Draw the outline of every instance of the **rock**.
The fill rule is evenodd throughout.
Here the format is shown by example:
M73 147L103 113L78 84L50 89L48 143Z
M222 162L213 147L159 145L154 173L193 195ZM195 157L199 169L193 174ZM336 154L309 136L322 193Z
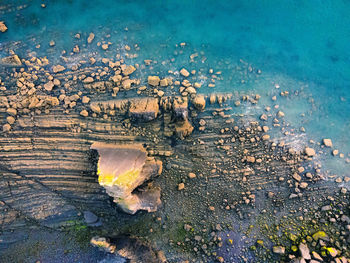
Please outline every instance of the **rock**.
M323 144L327 147L332 147L332 143L331 139L323 139Z
M83 96L82 99L82 103L86 104L90 102L90 98L86 96Z
M47 91L52 91L52 90L54 87L54 83L51 81L48 82L44 84L44 89Z
M65 67L61 65L56 65L52 67L52 71L55 73L57 73L61 72L65 70Z
M267 121L268 118L266 114L262 114L260 117L261 120Z
M80 113L81 116L86 117L89 115L87 111L86 110L82 110Z
M86 84L94 82L94 79L93 78L89 76L90 77L86 77L83 81L83 83L87 83Z
M322 257L316 252L314 251L312 251L312 257L317 260L319 261L323 261Z
M177 136L181 139L185 139L183 138L191 134L194 128L193 127L190 122L186 119L182 121L177 121L175 124L175 132Z
M314 149L309 147L306 147L304 150L305 154L310 157L314 156L316 153Z
M8 124L4 124L3 127L3 132L7 132L11 130L11 125L7 123Z
M300 183L300 188L305 189L307 188L308 184L309 183L303 182Z
M179 185L178 183L178 190L180 191L184 189L185 187L184 183L180 183Z
M107 50L109 47L109 45L107 44L102 44L102 46L101 46L103 50Z
M309 260L311 259L311 257L309 249L307 245L303 243L300 243L299 246L299 251L301 255L304 259Z
M168 81L169 80L165 78L161 80L160 81L160 86L165 87L169 85Z
M55 86L59 86L61 83L59 79L55 79L54 78L53 83Z
M189 173L188 176L190 179L196 178L196 174L192 173Z
M94 112L98 114L101 113L101 109L97 104L93 103L90 104L90 109Z
M105 252L110 253L114 253L116 249L116 246L110 243L109 240L103 237L94 237L90 240L90 244L95 247L96 247Z
M159 112L159 106L158 99L156 98L147 97L145 98L141 98L131 99L130 101L129 114L132 118L141 120L150 121L156 118Z
M4 33L5 32L6 32L8 28L7 27L4 22L5 21L0 21L0 32Z
M316 241L318 241L320 239L327 241L329 240L329 238L327 234L323 231L319 231L315 233L312 236L312 238ZM330 207L329 211L331 209Z
M285 247L279 246L273 246L273 251L276 255L277 254L283 255L285 252Z
M87 39L88 44L89 44L93 41L95 37L94 33L90 33Z
M20 59L17 54L16 56L15 54L7 57L2 58L1 60L2 64L13 66L21 66L22 64L21 60Z
M55 41L51 40L49 43L50 48L51 47L55 46Z
M251 156L247 156L247 162L254 163L255 163L255 157Z
M188 100L180 97L175 97L172 104L172 109L176 119L183 120L187 119L188 115Z
M160 78L157 76L148 76L148 84L152 86L158 86L160 83Z
M90 148L97 150L99 155L98 168L99 179L98 177L99 184L105 188L107 193L114 198L114 202L126 213L133 214L140 210L145 210L149 212L156 211L161 202L160 199L160 190L157 188L148 187L139 191L134 191L137 187L141 185L152 176L155 176L160 174L162 170L162 164L160 161L156 161L153 157L148 157L145 148L140 144L136 144L120 145L95 142Z
M15 118L11 116L8 116L6 119L9 124L12 125L14 122L15 124Z
M266 134L265 134L261 137L262 139L263 140L265 141L270 139L270 135Z
M328 252L330 256L335 257L338 255L338 252L335 248L331 247L327 247L327 252Z
M99 219L95 214L89 211L85 211L83 213L84 215L84 219L87 224L91 224L96 223Z
M130 65L128 66L124 69L123 69L122 73L126 76L130 75L131 74L135 71L136 71L136 68L134 66Z
M205 109L206 101L204 96L202 95L197 95L193 98L192 102L196 109L199 110L203 110Z
M184 68L183 67L180 71L180 74L185 77L187 77L191 74Z
M285 116L284 112L280 111L278 111L277 116L281 118Z
M9 108L5 111L10 115L15 116L17 115L17 110L13 108Z
M337 150L333 150L332 153L333 156L337 156L339 153L339 151Z

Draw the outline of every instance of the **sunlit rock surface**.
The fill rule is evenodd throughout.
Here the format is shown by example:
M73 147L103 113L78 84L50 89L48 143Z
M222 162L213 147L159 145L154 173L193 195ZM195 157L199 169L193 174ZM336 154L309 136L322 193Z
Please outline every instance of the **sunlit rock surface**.
M147 152L141 144L122 145L98 143L94 143L90 148L97 150L99 154L98 168L99 184L105 188L108 194L114 198L114 202L116 202L122 210L128 213L133 214L140 210L146 210L149 212L156 211L158 206L161 204L160 197L160 191L161 190L149 187L140 191L133 191L151 177L161 173L162 163L152 158L147 156Z

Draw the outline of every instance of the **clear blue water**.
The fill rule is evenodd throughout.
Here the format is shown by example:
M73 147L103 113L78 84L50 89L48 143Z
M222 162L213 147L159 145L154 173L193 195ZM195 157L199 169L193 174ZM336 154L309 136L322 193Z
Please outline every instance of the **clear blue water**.
M257 92L263 96L263 104L272 104L270 97L283 90L293 91L302 89L299 96L278 99L276 103L286 114L286 120L298 129L301 125L306 128L307 134L302 137L304 142L311 138L317 141L324 137L332 138L334 145L349 158L350 146L348 131L350 127L350 1L346 0L314 0L284 1L274 0L214 1L210 0L146 1L142 0L128 1L98 0L94 1L78 0L47 1L47 8L41 8L42 1L22 1L27 7L16 11L17 1L4 0L1 4L15 7L12 12L1 11L1 20L5 21L9 28L8 33L0 35L0 56L6 55L8 43L19 41L17 53L24 55L31 51L58 59L62 50L71 51L75 44L83 45L89 32L94 32L99 40L106 40L113 43L112 48L117 48L125 44L140 46L139 57L131 61L141 63L144 58L158 60L157 74L170 70L178 70L184 66L190 69L209 68L222 71L224 79L214 88L218 91L242 91L250 93ZM345 174L350 165L337 158L329 158L329 154L321 159L331 167L338 167L337 172ZM203 63L190 63L189 55L199 51L208 59ZM245 63L252 66L254 72L258 69L262 70L262 75L251 74L236 69ZM180 50L174 46L181 42L187 42L182 54L173 54ZM50 49L48 44L50 40L55 40L56 46ZM83 41L74 38L75 33L81 33ZM277 82L280 86L279 91L274 87ZM42 44L39 49L34 48L38 43ZM302 112L306 117L299 117ZM203 92L209 91L203 88Z

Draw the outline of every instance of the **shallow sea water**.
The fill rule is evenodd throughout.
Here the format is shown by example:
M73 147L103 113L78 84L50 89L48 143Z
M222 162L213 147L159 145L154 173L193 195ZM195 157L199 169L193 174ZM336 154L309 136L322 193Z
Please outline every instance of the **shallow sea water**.
M259 112L256 108L242 108L244 114L251 115L260 114L265 105L277 105L286 115L285 119L296 131L293 137L285 138L281 133L271 134L276 140L283 139L299 150L311 139L318 142L323 138L331 138L336 149L345 154L345 159L332 157L329 150L317 158L331 174L350 177L350 164L345 162L346 158L350 158L350 141L349 137L350 121L350 0L308 0L296 1L260 0L214 1L210 0L192 1L185 0L165 1L61 0L47 1L47 8L41 8L42 1L21 1L29 5L21 10L6 11L0 10L0 19L5 21L9 29L7 33L0 35L0 57L7 55L7 49L10 45L17 54L24 56L34 50L39 56L46 55L53 61L58 61L62 50L72 51L73 45L83 43L90 32L95 32L96 38L107 40L114 44L110 47L117 50L126 44L132 46L136 44L140 47L139 56L128 61L142 64L144 59L158 60L158 64L154 68L154 74L166 75L168 70L178 71L182 68L222 71L223 80L218 81L215 89L201 88L201 93L216 92L241 92L262 95ZM282 91L289 91L291 95L286 98L277 95ZM1 4L11 7L15 1L3 0ZM191 62L189 56L197 51L200 55ZM81 33L83 41L79 41L73 37L77 33ZM50 39L57 43L55 48L49 48ZM84 53L77 56L77 61L89 55ZM187 43L183 49L175 46L182 42ZM301 126L305 127L306 133L298 132ZM271 99L275 94L278 98L275 103ZM91 52L103 52L96 47ZM40 42L41 48L34 48ZM256 74L259 69L262 73Z

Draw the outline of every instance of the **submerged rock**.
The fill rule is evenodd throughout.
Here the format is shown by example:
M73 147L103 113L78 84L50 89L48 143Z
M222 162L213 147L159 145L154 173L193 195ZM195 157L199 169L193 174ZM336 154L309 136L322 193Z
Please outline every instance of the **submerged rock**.
M5 32L6 32L8 28L7 27L4 22L5 21L0 21L0 32L4 33Z
M155 176L160 174L162 170L162 165L161 161L157 161L153 158L147 156L147 152L141 144L122 145L98 143L94 143L90 148L97 150L99 154L98 168L99 184L105 188L108 194L114 198L114 202L118 204L121 209L126 213L133 214L140 210L145 210L149 212L156 211L158 206L161 204L160 197L160 190L150 187L139 192L135 192L133 191L152 176Z
M160 78L157 76L148 76L148 84L152 86L158 86L160 83Z
M148 121L152 120L156 118L159 112L159 106L158 99L149 97L150 98L138 98L130 100L130 102L129 113L131 117Z
M204 95L197 95L193 98L192 102L196 109L200 110L204 110L205 109L206 101Z
M14 66L21 66L22 64L22 63L19 57L17 57L19 56L15 54L7 57L5 57L1 59L2 64L4 64Z

